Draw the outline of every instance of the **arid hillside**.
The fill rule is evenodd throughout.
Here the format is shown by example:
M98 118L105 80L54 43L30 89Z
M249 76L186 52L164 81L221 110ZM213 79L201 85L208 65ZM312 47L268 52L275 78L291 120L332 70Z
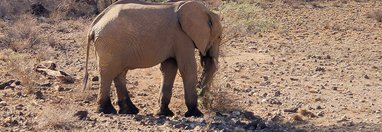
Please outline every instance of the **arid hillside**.
M86 49L86 34L92 21L100 11L110 4L108 0L59 0L24 1L16 0L0 0L0 131L48 131L52 130L89 131L210 131L382 131L382 99L382 1L378 0L240 0L228 1L210 0L205 2L208 7L222 17L223 31L223 41L221 45L218 72L215 76L209 96L201 110L204 114L203 118L187 117L182 116L186 110L182 80L178 75L175 82L170 107L176 115L172 117L158 117L153 114L159 106L158 101L162 77L159 66L145 69L130 70L126 76L128 90L133 101L140 110L139 115L101 114L95 112L97 95L99 87L99 75L93 45L90 54L90 80L86 91L82 92L82 80L84 73ZM115 89L113 85L112 99L116 98Z

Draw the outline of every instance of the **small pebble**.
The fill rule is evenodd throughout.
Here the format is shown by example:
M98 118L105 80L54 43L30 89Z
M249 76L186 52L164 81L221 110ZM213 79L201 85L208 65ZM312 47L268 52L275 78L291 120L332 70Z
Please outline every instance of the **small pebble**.
M36 99L43 99L43 94L40 90L36 92L35 93Z
M240 111L234 111L231 113L235 116L239 116L241 114Z
M338 87L332 87L332 90L338 90Z
M60 92L65 90L66 89L58 85L57 85L55 86L54 87L55 90Z
M99 81L99 77L98 76L94 76L91 80L94 81Z
M317 116L322 116L320 117L324 116L324 112L322 111L321 111L317 113Z
M14 107L16 108L14 109L18 110L22 110L24 106L21 104L18 105Z
M276 96L277 97L281 95L281 92L280 91L276 91L274 94L274 96Z
M0 101L0 106L7 106L7 103L4 101Z

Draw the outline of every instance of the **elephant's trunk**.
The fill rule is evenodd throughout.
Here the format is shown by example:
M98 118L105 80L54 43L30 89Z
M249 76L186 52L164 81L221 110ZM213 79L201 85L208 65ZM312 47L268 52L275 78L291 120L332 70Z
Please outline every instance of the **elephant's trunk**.
M217 71L218 59L217 57L203 56L201 56L201 65L203 66L203 70L200 81L199 82L199 86L201 89L200 93L199 94L200 97L204 97L204 96L206 92L208 93L210 89L211 85L215 72Z

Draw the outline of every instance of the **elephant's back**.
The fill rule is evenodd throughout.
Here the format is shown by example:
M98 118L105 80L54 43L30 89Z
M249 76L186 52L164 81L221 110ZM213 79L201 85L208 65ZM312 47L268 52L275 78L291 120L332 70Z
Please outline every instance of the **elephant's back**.
M120 57L122 61L128 60L135 63L126 64L126 67L133 68L139 68L150 67L159 63L172 56L174 56L166 53L171 53L174 36L170 36L176 32L178 32L177 26L177 17L173 6L169 5L150 5L150 6L138 4L117 4L110 8L98 22L93 26L93 30L95 33L95 45L100 55L101 60L101 56L113 58Z
M94 32L95 30L96 37L107 37L113 34L124 34L137 37L139 38L144 37L151 37L155 38L156 36L151 35L165 34L174 30L178 25L177 16L174 9L174 5L145 5L134 3L129 3L127 4L116 4L111 7L93 27Z

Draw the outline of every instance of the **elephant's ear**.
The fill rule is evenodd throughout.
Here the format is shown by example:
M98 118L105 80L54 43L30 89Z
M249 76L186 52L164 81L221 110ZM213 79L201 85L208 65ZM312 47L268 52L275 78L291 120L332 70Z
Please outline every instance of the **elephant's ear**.
M210 27L212 23L211 23L209 14L209 10L202 4L198 2L194 1L188 1L180 6L177 12L180 25L183 30L193 41L196 46L203 56L207 55L206 54L206 49L209 42L210 34L211 36L211 31Z

